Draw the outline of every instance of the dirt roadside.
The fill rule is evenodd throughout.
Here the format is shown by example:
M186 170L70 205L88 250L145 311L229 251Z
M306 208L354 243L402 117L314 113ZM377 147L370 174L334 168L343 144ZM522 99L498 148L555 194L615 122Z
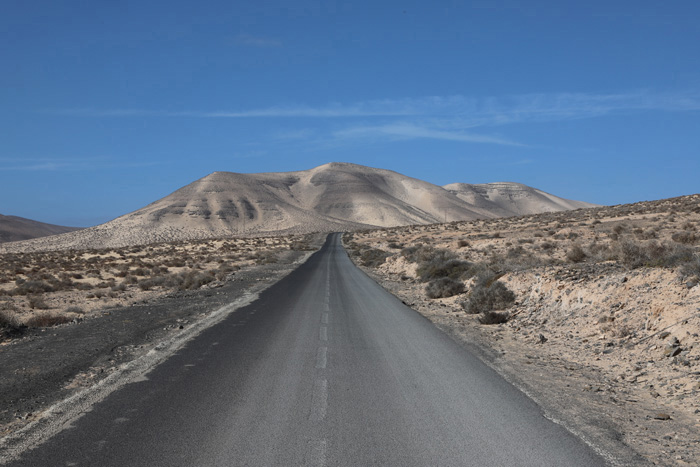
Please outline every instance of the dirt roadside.
M49 407L94 386L159 346L207 320L211 314L241 297L259 293L286 275L313 253L309 251L290 251L279 257L277 263L257 265L242 269L225 281L207 285L197 290L175 291L132 306L104 309L83 320L48 328L29 329L22 337L0 346L0 367L3 373L0 382L0 436L7 437L41 418ZM322 238L318 237L313 247L320 247Z

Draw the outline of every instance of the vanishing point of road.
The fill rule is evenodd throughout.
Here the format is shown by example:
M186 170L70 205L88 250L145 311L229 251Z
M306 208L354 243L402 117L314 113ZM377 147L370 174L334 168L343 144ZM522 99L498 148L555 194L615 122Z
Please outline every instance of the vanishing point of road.
M606 464L593 450L561 426L545 418L541 409L529 398L414 311L377 285L351 262L341 244L339 234L330 235L322 249L300 267L261 294L260 298L203 332L141 380L118 389L61 432L9 465L46 466L259 466L325 465L372 466L593 466Z

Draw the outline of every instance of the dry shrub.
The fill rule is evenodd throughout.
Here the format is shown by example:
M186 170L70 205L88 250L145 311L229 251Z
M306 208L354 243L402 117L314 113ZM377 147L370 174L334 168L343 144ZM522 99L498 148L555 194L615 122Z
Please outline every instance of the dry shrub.
M438 298L445 298L464 293L465 287L461 281L448 277L442 277L429 282L426 288L426 293L428 297L433 299Z
M478 320L480 323L485 325L506 323L510 316L508 312L486 311L481 314L478 318Z
M45 301L43 295L29 295L28 298L28 304L31 309L40 309L44 310L49 308L48 304Z
M643 245L629 240L620 240L616 246L618 260L632 269L642 267L672 267L692 262L695 255L692 249L686 246L676 244L670 245L652 241L647 242Z
M19 316L15 310L3 308L0 311L0 328L5 328L13 331L18 330L24 326Z
M579 263L585 260L587 256L585 252L580 245L575 244L569 250L566 255L567 260L574 263Z
M26 281L20 281L17 285L17 287L13 290L13 294L18 295L39 294L37 293L53 292L54 288L47 282L43 280L28 280Z
M204 272L194 271L187 272L183 272L179 274L177 280L180 282L178 286L179 290L186 290L197 289L215 280L215 272L213 271Z
M404 248L400 253L407 261L417 263L425 262L433 260L437 256L444 256L444 259L450 259L455 257L455 255L447 250L437 250L432 247L420 244Z
M35 315L29 318L25 322L26 326L33 328L39 328L50 327L70 322L72 319L65 315L56 313L48 312L44 312Z
M470 292L468 299L461 304L466 313L471 314L476 314L483 313L494 310L503 310L511 306L515 301L515 294L504 284L497 280L499 276L482 276L475 283Z
M694 244L698 241L698 237L695 233L691 232L677 232L671 236L673 241L681 244L685 244L689 245Z
M376 268L385 262L386 258L391 255L389 253L379 249L370 248L361 252L360 256L360 260L364 266Z
M693 259L682 266L680 273L684 276L696 276L700 277L700 255L695 255Z
M472 267L471 263L461 260L446 254L440 254L428 261L420 262L416 272L417 275L422 282L426 282L432 280L442 278L458 279L467 276Z

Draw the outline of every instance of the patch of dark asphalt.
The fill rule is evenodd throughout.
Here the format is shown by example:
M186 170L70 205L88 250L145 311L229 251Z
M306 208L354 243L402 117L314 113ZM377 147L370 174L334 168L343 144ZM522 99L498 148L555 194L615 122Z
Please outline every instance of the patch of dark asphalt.
M144 355L162 341L197 322L209 314L249 292L258 292L272 284L295 268L308 252L292 252L278 263L258 266L236 272L232 279L217 288L175 292L159 298L151 302L127 307L107 309L88 319L51 328L29 330L21 337L0 348L0 436L8 435L40 417L42 412L55 403L65 399L109 376L125 363Z

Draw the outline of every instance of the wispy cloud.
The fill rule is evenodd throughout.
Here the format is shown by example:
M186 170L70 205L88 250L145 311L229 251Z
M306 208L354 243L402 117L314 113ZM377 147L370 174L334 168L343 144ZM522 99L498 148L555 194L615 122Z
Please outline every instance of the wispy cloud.
M71 158L67 159L53 158L0 158L0 171L73 171L96 170L148 167L158 165L160 162L127 162L113 161L108 158L96 157L98 158Z
M460 95L454 96L375 100L346 104L336 103L323 106L275 106L257 109L202 111L191 110L173 111L138 109L70 109L47 110L46 113L91 117L129 117L134 116L151 117L214 118L286 118L290 117L337 118L406 116L421 117L448 118L457 121L460 127L494 126L526 121L546 121L595 117L613 113L640 111L700 111L700 92L672 93L653 93L646 91L612 94L570 93L531 94L499 97L475 98Z
M275 139L286 140L307 140L317 136L317 132L315 129L307 128L300 129L292 130L287 130L279 131L274 134Z
M290 140L327 145L342 141L366 139L407 139L416 138L518 146L525 145L501 136L484 134L483 130L475 133L476 128L500 127L521 123L596 118L608 115L622 115L643 112L683 112L700 110L700 91L680 93L655 93L648 90L616 93L548 93L479 98L459 95L416 98L372 100L349 103L331 103L320 106L273 106L261 108L207 111L193 110L174 111L139 109L70 109L48 110L44 113L93 118L126 118L130 117L153 118L183 118L274 119L293 118L341 120L341 124L331 131L321 128L281 131L272 135L274 140Z
M400 116L415 115L404 110L388 107L383 109L370 106L364 103L345 106L341 105L331 105L324 107L309 107L305 106L291 107L274 107L237 111L161 111L138 109L90 109L86 108L78 109L50 109L43 113L66 115L80 117L172 117L195 118L296 118L300 117L317 118L340 118L386 116Z
M386 136L398 139L413 139L420 138L475 143L483 143L520 146L525 145L497 137L480 134L469 133L458 131L446 131L442 129L431 128L410 123L400 122L389 124L373 126L358 126L348 128L334 132L334 137L343 139L350 138L385 137Z
M259 47L263 48L270 47L278 47L282 46L282 42L276 39L267 37L257 36L243 33L235 36L235 43L237 44L254 47Z

